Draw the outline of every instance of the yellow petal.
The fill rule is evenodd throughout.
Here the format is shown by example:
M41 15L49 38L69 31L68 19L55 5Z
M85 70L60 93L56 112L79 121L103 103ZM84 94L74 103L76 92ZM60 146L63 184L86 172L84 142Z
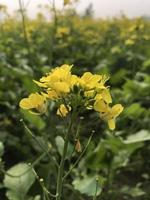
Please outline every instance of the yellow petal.
M57 113L56 114L62 117L66 117L66 116L71 109L70 105L69 107L68 105L66 109L66 106L63 104L62 103L58 109L57 108Z
M57 91L52 90L47 92L47 97L50 99L57 99L58 97L57 93L55 92Z
M70 92L70 90L69 85L65 82L55 82L53 85L53 89L55 90L58 95L62 93L66 93Z
M112 99L110 93L108 89L106 89L102 91L101 95L104 101L109 104L110 103L112 103Z
M19 104L21 108L26 109L30 109L35 108L37 109L41 107L45 102L46 98L43 96L37 93L31 93L28 98L25 98L21 100Z
M85 97L90 97L88 98L92 97L91 98L94 96L95 92L95 90L88 90L90 91L85 91L84 94Z
M108 107L106 103L102 100L97 100L96 102L95 100L94 106L94 110L95 110L99 112L107 112L109 108Z
M122 105L121 104L117 104L113 106L111 110L111 115L112 113L113 117L117 117L123 110L124 109Z
M44 83L38 82L40 81L33 80L33 82L34 82L40 87L48 88L46 87L48 86Z
M110 130L114 130L115 128L115 119L111 119L109 120L108 121L108 125Z
M24 98L20 101L19 106L24 109L29 109L34 108L32 104L31 103L28 98Z
M95 98L93 98L97 101L102 99L102 95L100 94L96 94Z

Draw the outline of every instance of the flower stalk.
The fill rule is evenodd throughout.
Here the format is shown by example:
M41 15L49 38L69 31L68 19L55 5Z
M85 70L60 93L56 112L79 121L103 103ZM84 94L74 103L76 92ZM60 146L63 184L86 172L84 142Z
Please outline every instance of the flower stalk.
M62 188L63 181L64 165L67 152L68 147L69 139L70 134L73 123L73 114L72 114L68 128L66 135L65 135L63 152L60 163L58 170L57 183L56 196L56 200L61 200Z

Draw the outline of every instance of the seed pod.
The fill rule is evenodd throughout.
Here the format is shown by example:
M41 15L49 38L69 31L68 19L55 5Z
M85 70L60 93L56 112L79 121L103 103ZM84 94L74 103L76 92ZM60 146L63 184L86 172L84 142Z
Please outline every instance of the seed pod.
M82 152L82 149L81 144L79 140L80 139L76 139L76 142L75 149L78 153Z

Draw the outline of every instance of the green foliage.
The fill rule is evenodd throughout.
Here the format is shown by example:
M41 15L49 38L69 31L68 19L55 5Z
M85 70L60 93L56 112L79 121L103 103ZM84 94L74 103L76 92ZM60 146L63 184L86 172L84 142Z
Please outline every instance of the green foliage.
M98 183L98 186L97 185L97 181L95 176L87 176L81 179L75 179L73 182L74 188L79 191L83 194L85 194L89 196L95 196L96 190L96 186L97 188L98 187L97 192L97 195L96 196L100 194L101 193L101 189Z
M26 197L28 191L34 182L35 181L35 177L33 172L29 165L28 165L24 163L21 163L14 166L8 170L6 176L5 174L4 184L5 186L8 190L6 194L9 200L23 200L27 199L27 195Z

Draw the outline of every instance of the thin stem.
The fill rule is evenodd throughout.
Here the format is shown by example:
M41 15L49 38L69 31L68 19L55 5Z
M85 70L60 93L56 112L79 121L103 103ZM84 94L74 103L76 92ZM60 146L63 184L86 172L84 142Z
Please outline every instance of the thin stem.
M31 51L29 42L28 38L27 29L26 23L25 8L26 10L23 0L19 0L20 14L21 12L22 22L22 26L24 38L25 44L27 49L29 62L30 62L32 66L33 64L35 60L34 61L34 56L31 55Z
M74 168L79 162L82 157L87 149L87 148L89 145L93 136L93 133L92 133L84 149L76 161L70 169L65 175L63 178L63 180L69 175Z
M44 180L37 175L36 171L32 168L33 173L34 171L35 176L37 179L39 183L43 190L43 196L46 197L44 198L49 200L49 196L52 197L56 198L55 197L57 196L53 194L49 191L48 190L45 185L44 182Z
M42 150L46 153L50 160L54 160L53 161L58 168L59 166L57 162L53 157L54 156L50 156L49 151L50 150L44 149L46 148L42 145L41 144L37 139L36 137L32 132L27 126L23 120L24 119L19 120L22 122L25 129L30 136L32 136L32 137L37 143Z
M96 200L97 199L97 195L98 185L98 178L96 178L96 185L95 194L93 198L93 200Z
M24 11L25 7L24 9L24 4L22 0L19 0L20 11L21 13L22 21L23 31L24 37L27 47L29 55L30 55L29 43L28 40L26 28L26 24Z
M63 179L62 176L63 178L64 166L65 160L67 152L68 145L69 139L70 134L73 122L73 114L72 114L69 125L67 133L66 133L64 146L63 153L61 158L60 165L58 171L57 183L56 196L57 194L56 200L61 200L61 196L62 188Z
M55 4L55 0L49 1L50 3L51 5L52 3L53 20L53 25L50 36L50 53L49 55L50 59L51 60L49 61L51 66L53 63L54 46L55 44L55 37L57 30L58 20L57 16L57 12Z

